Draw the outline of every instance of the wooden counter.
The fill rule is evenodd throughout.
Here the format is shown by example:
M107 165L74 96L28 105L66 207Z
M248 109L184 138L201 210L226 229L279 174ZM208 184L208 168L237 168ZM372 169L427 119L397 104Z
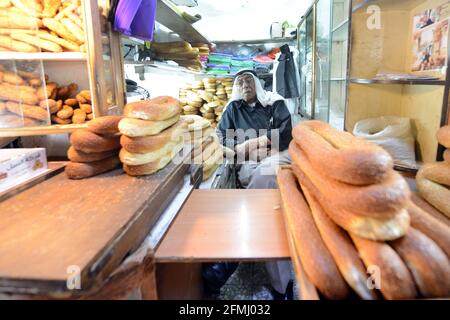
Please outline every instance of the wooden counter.
M157 263L166 262L196 262L219 261L262 261L284 259L290 258L282 213L280 209L280 198L278 190L242 190L223 189L221 190L194 190L157 250L155 255Z
M81 292L89 290L93 286L107 277L121 262L125 256L140 245L159 216L183 184L183 179L188 170L188 165L170 165L153 176L136 178L128 176L120 169L95 177L83 180L69 180L63 172L0 203L0 291L8 292L72 294L65 284L70 274L78 268L81 276Z

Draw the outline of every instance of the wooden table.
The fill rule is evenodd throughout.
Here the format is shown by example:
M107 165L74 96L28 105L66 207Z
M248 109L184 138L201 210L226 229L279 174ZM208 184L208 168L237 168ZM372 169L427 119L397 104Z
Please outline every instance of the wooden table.
M280 198L278 190L245 190L221 189L219 190L194 190L156 251L155 255L157 267L158 295L160 299L201 298L200 279L201 263L206 262L229 261L264 261L286 259L290 257L289 250L282 213L280 207Z
M289 258L289 250L285 234L284 220L280 208L280 198L278 190L244 190L222 189L220 190L194 190L157 250L155 256L158 262L224 261L267 260L274 260Z
M64 297L79 293L67 287L67 279L76 272L80 274L81 292L87 293L109 276L112 271L119 266L124 257L140 245L160 215L183 184L184 177L188 170L186 165L169 164L165 169L151 176L137 178L128 176L120 169L84 180L69 180L64 173L59 174L11 197L0 203L0 292L47 294Z

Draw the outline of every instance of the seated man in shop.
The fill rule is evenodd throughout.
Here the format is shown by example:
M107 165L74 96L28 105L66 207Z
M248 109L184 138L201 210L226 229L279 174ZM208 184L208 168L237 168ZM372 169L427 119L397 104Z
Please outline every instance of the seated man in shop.
M263 90L261 83L253 71L243 70L236 75L233 88L232 96L224 112L218 127L218 135L224 145L236 151L238 177L241 187L249 189L266 189L277 188L276 171L278 166L291 163L287 148L292 139L291 133L292 129L291 116L285 104L283 97L277 94ZM271 279L273 289L272 293L275 299L292 298L291 264L287 260L279 262L267 262L266 267Z

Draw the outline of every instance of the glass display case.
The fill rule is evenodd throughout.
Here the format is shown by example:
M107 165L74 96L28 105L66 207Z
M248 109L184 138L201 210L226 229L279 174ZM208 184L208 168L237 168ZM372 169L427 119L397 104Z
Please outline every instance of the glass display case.
M336 127L342 129L344 124L346 85L348 37L348 20L349 0L335 0L331 1L317 0L303 18L298 27L299 68L301 83L301 100L299 112L302 116L308 119L316 119L329 122Z
M86 125L87 121L102 115L120 113L124 103L123 82L124 82L121 52L118 33L113 32L106 18L108 12L109 1L101 0L63 0L59 2L42 2L27 1L22 7L17 7L21 2L8 2L0 7L0 27L2 31L0 38L0 137L54 134L70 132Z
M332 18L331 47L330 86L330 107L329 121L335 128L344 129L347 90L348 70L349 26L349 20L350 0L334 0L332 6Z
M439 147L436 134L439 128L449 122L448 96L450 84L450 77L448 39L449 4L447 0L410 0L394 1L378 0L374 1L360 0L352 2L350 68L345 126L348 131L353 131L357 122L364 119L391 116L409 119L415 144L416 165L403 168L409 170L417 170L421 164L442 159L443 147ZM380 24L376 26L376 21L368 27L367 20L367 13L371 5L377 5ZM429 15L435 20L426 20Z
M313 95L313 67L313 42L314 20L315 9L313 6L307 13L300 23L298 29L298 40L299 62L298 61L300 76L300 103L299 112L303 117L311 118L313 103L312 99Z

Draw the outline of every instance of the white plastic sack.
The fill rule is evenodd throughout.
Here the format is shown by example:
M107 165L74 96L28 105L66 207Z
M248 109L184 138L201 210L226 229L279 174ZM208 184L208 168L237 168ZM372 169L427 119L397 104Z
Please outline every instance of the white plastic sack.
M385 117L371 118L362 120L356 123L353 132L354 135L365 139L381 146L392 156L395 164L412 168L416 167L415 154L415 140L413 135L409 118L405 118L392 116L383 116Z

